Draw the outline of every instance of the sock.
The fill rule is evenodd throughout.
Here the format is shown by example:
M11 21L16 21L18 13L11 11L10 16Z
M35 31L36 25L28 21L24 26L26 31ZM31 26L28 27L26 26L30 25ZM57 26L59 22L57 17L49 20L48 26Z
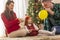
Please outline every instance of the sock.
M56 29L55 27L52 32L52 35L55 35Z

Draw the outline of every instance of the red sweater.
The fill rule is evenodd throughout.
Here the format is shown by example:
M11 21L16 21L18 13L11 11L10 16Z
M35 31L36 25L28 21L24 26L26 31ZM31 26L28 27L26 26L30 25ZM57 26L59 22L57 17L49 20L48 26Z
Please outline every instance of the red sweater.
M19 29L20 28L19 23L20 23L18 19L17 20L17 16L16 19L12 19L11 21L8 20L4 14L3 12L1 15L1 17L2 19L6 28L8 34ZM14 15L16 16L15 12Z

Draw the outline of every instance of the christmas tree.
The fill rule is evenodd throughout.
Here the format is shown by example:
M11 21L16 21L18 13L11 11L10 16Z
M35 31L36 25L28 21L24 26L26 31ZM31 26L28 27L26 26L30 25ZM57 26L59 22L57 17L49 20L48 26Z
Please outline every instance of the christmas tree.
M32 17L34 23L38 26L41 22L41 21L38 16L39 11L43 9L41 4L41 0L29 0L28 4L29 4L27 11L28 16Z

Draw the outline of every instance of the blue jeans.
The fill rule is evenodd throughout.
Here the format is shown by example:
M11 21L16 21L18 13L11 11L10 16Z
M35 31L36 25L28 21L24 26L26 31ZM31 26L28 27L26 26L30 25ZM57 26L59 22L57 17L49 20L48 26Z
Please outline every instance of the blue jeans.
M56 34L60 34L60 26L55 26L51 29L54 30L55 27L56 29Z

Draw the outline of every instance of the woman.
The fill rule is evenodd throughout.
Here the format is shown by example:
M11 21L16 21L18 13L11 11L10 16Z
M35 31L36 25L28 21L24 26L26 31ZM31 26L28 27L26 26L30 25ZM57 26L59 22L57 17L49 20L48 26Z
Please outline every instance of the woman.
M13 10L14 6L14 2L12 1L7 1L6 5L6 9L5 10L1 15L1 17L3 21L6 28L7 33L8 37L16 37L21 36L25 36L27 32L23 27L21 30L21 26L18 25L22 22L19 20L18 19L16 16L16 12L15 14Z

